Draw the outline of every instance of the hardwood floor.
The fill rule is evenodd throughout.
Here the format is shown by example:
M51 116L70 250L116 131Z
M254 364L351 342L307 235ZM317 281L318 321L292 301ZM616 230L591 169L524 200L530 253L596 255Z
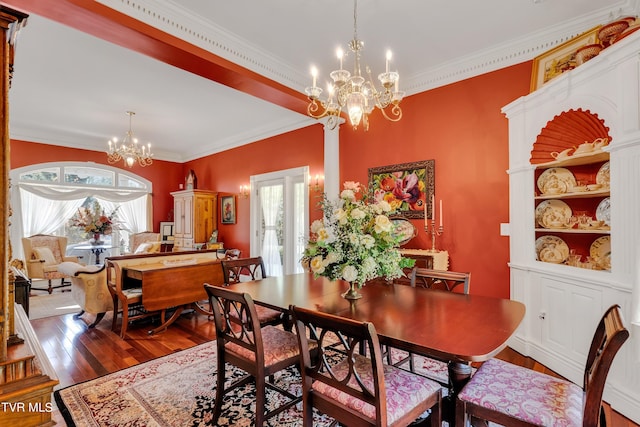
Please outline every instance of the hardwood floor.
M206 316L193 313L183 315L164 332L154 335L147 335L152 323L136 323L129 326L127 340L120 339L119 335L111 331L111 314L107 314L95 329L87 329L86 325L93 321L94 315L86 314L80 319L75 319L72 314L33 320L31 323L61 382L55 389L62 388L175 352L215 339L215 329L212 321L208 320ZM548 374L557 375L539 363L510 349L506 349L497 357ZM606 405L608 427L640 427L613 410ZM66 425L59 413L54 413L54 420L61 426Z

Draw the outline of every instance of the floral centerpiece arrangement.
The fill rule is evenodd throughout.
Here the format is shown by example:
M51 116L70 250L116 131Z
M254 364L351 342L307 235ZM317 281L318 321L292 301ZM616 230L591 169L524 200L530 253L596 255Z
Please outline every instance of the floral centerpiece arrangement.
M118 207L109 215L106 215L104 210L101 206L98 201L94 201L93 208L87 208L81 207L71 219L71 225L82 229L88 235L93 235L96 242L98 242L101 235L108 235L112 233L113 229L117 227L117 223L116 223Z
M398 249L400 237L395 234L395 227L389 218L393 208L384 200L379 200L374 203L367 203L366 191L358 182L345 182L338 201L329 201L325 194L321 203L323 210L323 219L314 221L311 226L311 233L303 254L302 261L316 276L323 276L335 280L342 279L352 284L352 288L344 296L351 299L359 297L355 287L360 288L368 281L381 276L388 280L404 276L403 268L413 266L414 260L402 257Z

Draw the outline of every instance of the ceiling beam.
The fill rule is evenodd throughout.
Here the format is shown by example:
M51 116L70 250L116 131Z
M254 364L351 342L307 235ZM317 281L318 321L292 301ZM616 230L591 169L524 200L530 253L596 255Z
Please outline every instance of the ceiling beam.
M266 77L231 62L206 50L187 42L94 1L78 0L2 0L3 4L21 11L38 15L156 59L184 70L296 112L307 115L308 100L304 95Z

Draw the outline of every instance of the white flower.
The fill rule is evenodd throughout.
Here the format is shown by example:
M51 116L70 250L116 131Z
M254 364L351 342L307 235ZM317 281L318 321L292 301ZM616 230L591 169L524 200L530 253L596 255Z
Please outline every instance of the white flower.
M377 204L382 210L382 212L390 212L392 209L390 204L385 200L380 200Z
M351 212L351 216L353 219L360 220L365 218L366 217L366 213L362 210L356 207Z
M375 224L374 229L377 233L390 232L392 229L393 225L389 219L386 215L377 215L375 219Z
M358 275L358 272L355 266L348 265L343 269L342 274L342 278L347 281L349 282L353 282L357 279Z
M339 223L343 225L347 223L348 219L347 214L342 208L338 209L337 209L334 215L334 217Z
M349 189L346 189L341 192L340 197L341 199L350 200L352 201L355 200L355 195L353 191Z
M311 270L316 274L321 274L323 273L325 269L325 265L322 259L322 256L316 256L311 259L310 266Z
M335 252L329 252L326 257L324 261L325 266L338 262L340 259L339 255Z
M351 190L355 193L359 192L360 190L360 184L359 182L349 181L345 181L343 185L344 189Z
M324 225L323 221L319 220L315 220L311 225L310 229L312 233L318 233L319 230L324 227Z
M360 241L365 248L369 249L373 247L375 243L375 238L372 236L368 234L361 236Z

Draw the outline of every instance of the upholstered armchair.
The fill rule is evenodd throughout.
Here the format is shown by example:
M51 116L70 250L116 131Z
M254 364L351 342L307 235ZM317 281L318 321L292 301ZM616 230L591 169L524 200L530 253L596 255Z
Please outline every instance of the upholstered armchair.
M95 320L87 326L93 329L102 319L106 313L113 310L113 300L110 292L107 286L107 281L105 265L100 266L94 265L86 266L72 262L64 262L59 265L59 270L71 277L71 291L73 299L80 307L81 311L73 317L80 318L85 312L96 315Z
M160 252L161 242L161 237L160 233L156 233L148 231L143 231L145 232L134 233L130 235L129 246L129 251L132 253L149 253Z
M51 294L53 289L71 285L70 282L64 280L70 276L58 271L58 265L63 262L74 262L78 263L78 257L72 256L65 256L67 241L67 237L38 234L28 237L22 238L26 266L28 275L30 279L43 279L48 280L48 288L37 288L32 286L31 289L42 290L46 290ZM52 286L52 280L60 279L61 283L57 286Z

